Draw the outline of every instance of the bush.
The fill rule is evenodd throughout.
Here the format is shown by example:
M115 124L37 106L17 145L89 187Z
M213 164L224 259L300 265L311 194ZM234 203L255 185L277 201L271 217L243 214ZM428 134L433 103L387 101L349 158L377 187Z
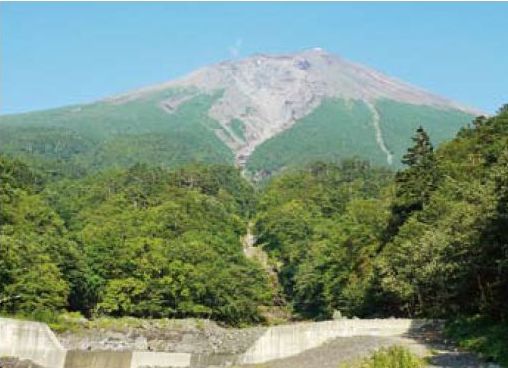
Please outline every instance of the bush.
M387 348L383 348L376 352L371 356L361 361L352 367L359 368L421 368L425 367L425 362L407 349L399 346L394 346ZM342 366L342 368L346 368L346 366Z
M494 322L484 317L476 316L477 317L461 318L447 324L446 331L447 335L454 339L459 346L467 350L478 353L484 358L491 361L495 361L505 367L508 367L508 323L504 322Z

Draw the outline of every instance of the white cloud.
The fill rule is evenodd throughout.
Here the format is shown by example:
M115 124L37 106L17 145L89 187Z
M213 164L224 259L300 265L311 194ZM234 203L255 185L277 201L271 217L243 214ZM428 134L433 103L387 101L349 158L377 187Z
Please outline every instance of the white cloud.
M237 38L235 42L232 46L229 47L229 52L231 57L234 58L238 57L240 54L241 48L243 44L243 39L241 38Z

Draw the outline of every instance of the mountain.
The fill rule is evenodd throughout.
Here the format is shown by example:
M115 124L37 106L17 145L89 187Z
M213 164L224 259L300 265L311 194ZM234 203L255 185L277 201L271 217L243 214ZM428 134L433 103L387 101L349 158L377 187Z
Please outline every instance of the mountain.
M315 160L333 160L355 156L383 165L398 165L416 127L422 125L427 129L434 143L449 139L476 115L477 111L412 86L317 48L297 53L284 55L255 55L241 60L227 61L200 69L180 79L126 93L93 103L37 112L0 117L0 151L76 173L116 166L128 166L138 162L174 166L193 161L216 163L236 163L251 173L270 173L288 166L298 165Z

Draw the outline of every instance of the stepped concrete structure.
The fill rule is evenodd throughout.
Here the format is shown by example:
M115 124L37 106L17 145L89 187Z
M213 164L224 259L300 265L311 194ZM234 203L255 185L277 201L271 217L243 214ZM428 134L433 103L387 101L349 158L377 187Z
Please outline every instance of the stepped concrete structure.
M247 350L240 354L223 356L219 354L214 355L194 354L186 352L122 351L66 351L48 326L42 323L0 318L0 357L5 356L28 359L45 368L141 368L222 367L237 364L257 364L298 355L307 350L315 348L338 337L369 336L401 336L421 328L430 322L423 320L399 319L374 319L370 320L346 319L331 321L298 323L271 327L252 344Z

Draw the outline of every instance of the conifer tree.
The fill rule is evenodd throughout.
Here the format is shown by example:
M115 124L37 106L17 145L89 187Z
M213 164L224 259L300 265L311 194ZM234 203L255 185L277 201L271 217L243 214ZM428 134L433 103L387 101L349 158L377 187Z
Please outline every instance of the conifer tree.
M428 200L431 193L437 186L439 175L433 148L430 138L426 131L420 126L416 131L415 135L412 139L414 143L403 157L402 162L407 168L397 173L395 180L396 191L391 210L391 216L384 239L388 241L396 235L400 226L406 221L413 212L420 211Z

